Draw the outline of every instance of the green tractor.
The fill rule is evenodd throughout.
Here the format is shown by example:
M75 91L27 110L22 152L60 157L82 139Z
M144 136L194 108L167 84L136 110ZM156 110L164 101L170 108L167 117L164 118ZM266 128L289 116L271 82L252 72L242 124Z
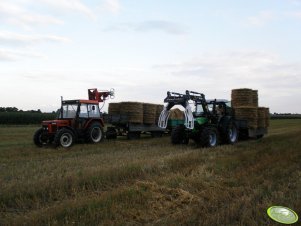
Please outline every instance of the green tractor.
M185 94L183 94L172 92L167 92L167 96L163 101L168 104L164 108L159 117L158 126L165 129L167 126L170 110L173 106L180 105L185 109L184 113L185 117L182 124L178 125L171 130L171 142L174 144L188 144L190 138L203 147L213 147L223 143L226 144L233 144L237 142L239 130L238 125L234 118L232 109L230 106L230 102L226 100L220 100L216 99L212 100L206 100L204 94L186 90ZM194 110L191 109L191 104L194 104Z

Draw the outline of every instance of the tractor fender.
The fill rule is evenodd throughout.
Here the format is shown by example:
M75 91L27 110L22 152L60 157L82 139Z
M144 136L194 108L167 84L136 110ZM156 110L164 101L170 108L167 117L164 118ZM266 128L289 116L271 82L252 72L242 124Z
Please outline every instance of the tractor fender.
M234 121L232 122L235 123L235 121L233 117L231 116L223 116L220 120L218 124L218 128L222 130L226 129L227 126L230 121Z
M94 119L96 118L88 120L85 126L85 129L89 128L92 124L96 122L100 123L101 127L104 127L104 124L103 119Z

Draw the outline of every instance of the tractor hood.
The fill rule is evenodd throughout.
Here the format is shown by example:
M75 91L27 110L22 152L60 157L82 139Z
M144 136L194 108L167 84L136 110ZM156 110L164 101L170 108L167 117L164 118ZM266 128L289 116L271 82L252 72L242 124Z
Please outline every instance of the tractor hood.
M196 122L200 125L204 124L208 122L208 118L204 117L199 117L194 119L195 121Z
M66 126L70 125L70 121L68 120L45 120L47 121L43 121L42 124L43 125L49 125L49 124L62 126Z

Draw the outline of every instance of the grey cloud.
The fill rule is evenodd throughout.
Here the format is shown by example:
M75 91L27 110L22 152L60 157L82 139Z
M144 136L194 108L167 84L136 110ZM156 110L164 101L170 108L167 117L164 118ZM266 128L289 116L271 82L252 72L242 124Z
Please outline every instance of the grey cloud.
M125 23L114 25L105 29L105 31L130 31L141 32L160 31L168 34L177 35L182 35L187 33L187 29L183 26L180 24L174 22L162 20L148 20L150 21L146 21L139 23Z
M183 79L193 81L192 85L198 83L200 87L205 87L216 90L216 92L225 91L229 91L233 88L250 87L255 89L259 89L267 94L270 99L277 99L277 95L281 93L291 97L301 98L300 88L301 86L301 64L299 63L285 62L277 55L260 51L243 51L238 52L202 55L197 59L175 64L155 65L152 69L171 75L174 79Z

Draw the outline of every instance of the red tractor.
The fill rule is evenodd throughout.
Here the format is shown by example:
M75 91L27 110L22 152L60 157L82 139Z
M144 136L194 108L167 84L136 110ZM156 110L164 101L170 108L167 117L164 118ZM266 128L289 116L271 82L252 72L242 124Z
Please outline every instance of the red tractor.
M96 89L88 89L88 94L89 100L61 100L61 107L59 110L58 118L55 120L42 121L42 127L35 132L33 139L34 142L37 146L42 147L46 145L53 144L55 147L60 146L67 148L71 146L75 142L79 140L84 140L91 143L97 143L102 141L104 137L104 123L102 115L99 108L99 103L105 101L106 99L114 97L114 90L106 91L99 91Z

